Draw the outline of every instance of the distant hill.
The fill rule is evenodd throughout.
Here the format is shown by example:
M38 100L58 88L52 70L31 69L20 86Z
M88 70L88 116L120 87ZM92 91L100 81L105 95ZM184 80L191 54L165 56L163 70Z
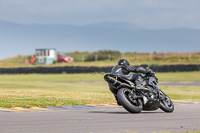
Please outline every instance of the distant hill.
M1 46L6 47L5 45L11 45L21 53L25 51L19 47L27 49L27 51L34 51L35 48L42 48L46 47L51 48L56 48L64 51L96 51L102 49L106 49L117 50L123 52L154 52L152 51L161 52L192 52L199 51L200 39L200 30L183 28L154 30L146 29L131 24L123 23L113 23L109 22L78 26L76 25L39 25L35 24L29 25L16 24L7 22L0 21L0 40Z

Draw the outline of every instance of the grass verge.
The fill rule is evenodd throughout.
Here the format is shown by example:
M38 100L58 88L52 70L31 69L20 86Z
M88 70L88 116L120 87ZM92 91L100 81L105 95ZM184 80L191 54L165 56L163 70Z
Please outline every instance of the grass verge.
M73 81L103 81L103 74L54 74L56 75L50 74L45 75L39 74L31 74L27 75L0 75L0 107L31 107L36 106L41 107L52 106L77 105L84 104L82 105L89 104L94 104L115 103L115 99L109 90L108 85L101 82L100 83L96 82L86 83L88 82L70 82ZM198 86L187 87L183 86L161 86L160 88L167 94L169 95L171 99L180 100L196 101L200 101L200 90ZM194 81L200 81L198 76L199 72L190 72L188 73L176 73L179 77L186 77L181 80L188 81L188 79ZM162 73L158 75L159 79L161 77L166 80L170 81L174 81L176 78L172 80L171 74L166 73ZM186 74L191 75L194 79L189 78L182 75Z

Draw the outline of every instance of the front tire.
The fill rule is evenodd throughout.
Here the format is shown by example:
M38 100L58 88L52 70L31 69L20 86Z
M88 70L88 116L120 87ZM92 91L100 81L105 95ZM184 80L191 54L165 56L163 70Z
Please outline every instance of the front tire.
M174 105L170 98L163 92L160 90L160 97L161 95L160 104L160 109L168 113L170 113L174 111Z
M141 112L143 107L142 105L142 101L140 99L134 100L131 98L131 90L127 88L121 88L117 93L117 97L119 102L128 112L133 113L139 113Z

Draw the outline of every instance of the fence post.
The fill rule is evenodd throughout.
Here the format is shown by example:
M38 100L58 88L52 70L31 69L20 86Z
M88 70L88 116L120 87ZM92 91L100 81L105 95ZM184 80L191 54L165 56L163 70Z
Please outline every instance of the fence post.
M152 59L152 55L153 54L149 53L149 61L153 60Z
M188 56L188 60L191 60L191 53L189 53Z
M138 58L138 54L136 54L136 61L138 61L139 57Z
M108 59L110 62L111 58L111 55L109 53L108 55Z
M167 59L166 58L166 56L164 52L163 54L163 60Z
M82 56L82 60L84 63L85 59L84 55L82 55Z
M177 53L177 59L179 62L179 53Z
M95 61L98 61L98 55L96 53L95 57Z
M122 59L126 58L125 57L123 52L122 55Z

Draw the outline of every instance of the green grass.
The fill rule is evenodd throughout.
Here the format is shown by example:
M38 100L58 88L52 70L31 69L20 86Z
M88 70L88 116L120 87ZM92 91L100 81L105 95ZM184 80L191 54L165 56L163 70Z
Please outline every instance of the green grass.
M200 71L195 71L193 72L176 72L162 73L158 73L156 74L159 79L159 81L163 81L174 82L187 82L187 81L191 82L195 82L200 81Z
M105 103L109 104L111 103L115 103L115 100L112 94L109 90L108 85L104 82L103 78L104 74L100 74L96 73L97 74L30 74L24 75L26 74L10 75L0 75L0 107L30 107L37 106L41 107L52 106L77 105L84 104L82 105L89 104L101 104ZM200 91L199 87L193 87L195 86L190 87L174 86L161 86L161 89L173 99L179 100L200 101ZM161 73L157 76L164 81L200 81L199 76L200 72L189 72L185 73ZM96 81L90 83L83 81ZM190 78L184 75L188 75L193 78ZM179 77L178 79L173 77L175 76Z
M106 74L104 73L88 73L84 74L20 74L12 75L6 74L0 75L0 81L28 81L32 82L36 81L53 82L60 82L79 81L104 81L103 76ZM200 71L195 71L197 72L178 72L162 73L158 73L156 74L159 80L159 81L174 82L184 82L182 81L189 82L195 82L199 81L200 83Z
M171 99L175 100L179 100L194 101L200 101L200 89L199 89L200 87L198 86L189 86L191 87L185 86L160 86L160 87Z
M42 81L36 82L31 82L15 81L11 81L9 82L0 83L1 87L0 88L0 106L5 107L27 107L38 106L42 107L49 106L56 106L71 105L90 104L111 103L115 102L112 95L109 91L106 84L95 84L73 83L51 82Z

